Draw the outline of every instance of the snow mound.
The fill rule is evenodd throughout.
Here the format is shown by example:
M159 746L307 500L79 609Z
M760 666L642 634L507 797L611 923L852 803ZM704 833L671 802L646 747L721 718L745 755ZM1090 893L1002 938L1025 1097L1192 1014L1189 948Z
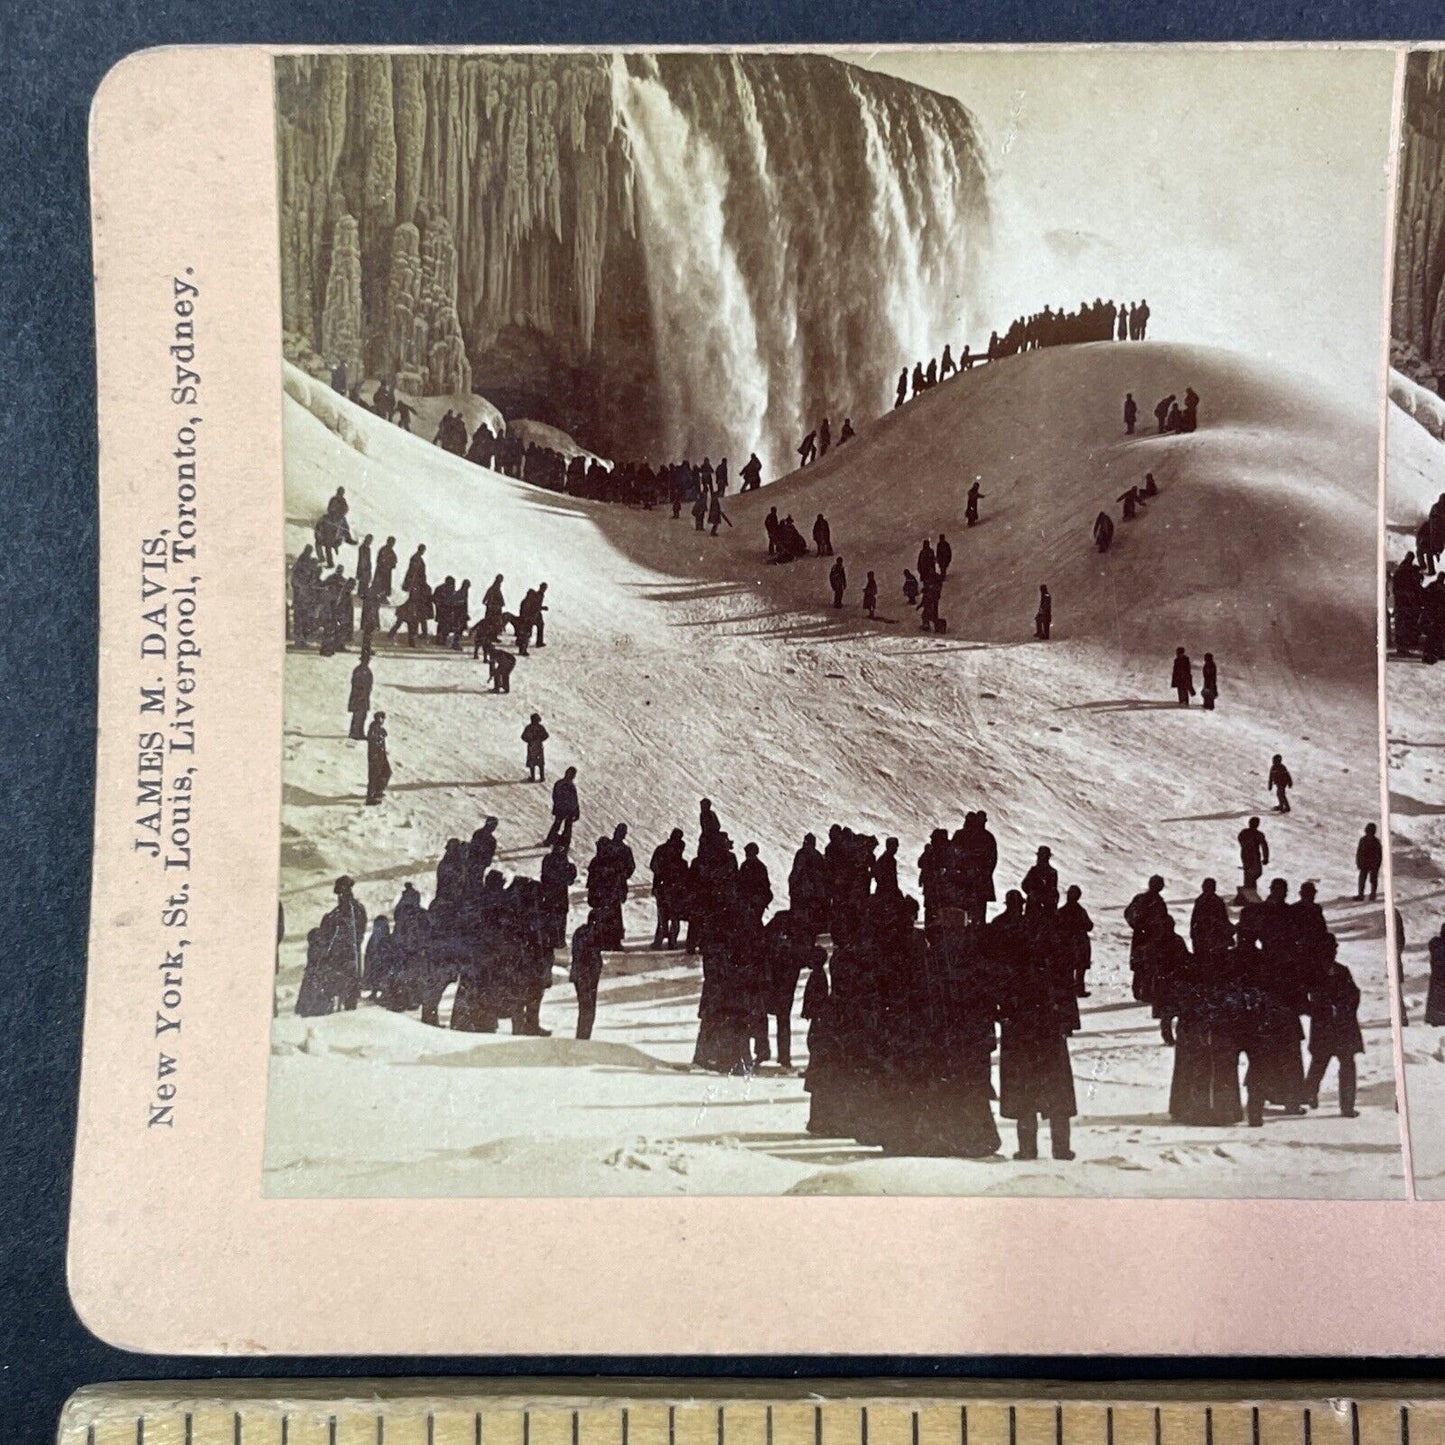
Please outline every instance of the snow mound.
M523 418L508 422L506 430L526 444L536 445L557 452L569 461L578 456L589 462L595 460L610 468L611 464L608 460L588 451L563 430L539 421Z
M475 1034L451 1034L472 1042L473 1047L461 1050L450 1050L419 1059L420 1063L462 1068L535 1068L608 1066L650 1070L672 1070L679 1066L667 1064L630 1045L602 1040L581 1040L559 1037L544 1038L501 1035L479 1036Z
M285 393L352 449L364 455L367 449L363 430L357 423L358 408L324 382L309 377L296 366L283 361L283 388Z
M855 607L868 569L876 571L882 598L893 598L924 537L947 531L955 554L942 604L951 636L992 642L1028 639L1041 582L1053 593L1054 638L1100 643L1124 655L1170 655L1179 642L1229 659L1230 668L1303 671L1374 689L1378 423L1372 416L1337 410L1270 369L1221 350L1176 345L1103 343L1037 351L972 370L858 429L857 437L816 464L726 504L734 528L717 538L682 539L643 513L604 519L603 525L641 561L721 582L754 572L775 608L816 613L830 602L823 563L757 567L768 507L793 516L806 536L821 511L849 574L847 604ZM1159 397L1193 386L1202 396L1200 429L1191 435L1153 436L1152 408ZM1152 471L1162 492L1133 522L1121 522L1118 495ZM1108 510L1118 526L1111 553L1101 557L1090 542L1094 518ZM963 526L966 492L976 478L984 495L978 528ZM1129 390L1140 406L1140 434L1125 436L1121 408Z
M1390 400L1401 410L1420 424L1436 440L1445 439L1445 404L1440 395L1392 368L1389 374L1388 391Z
M1391 405L1388 416L1388 519L1392 533L1390 551L1394 559L1413 546L1413 532L1438 496L1445 491L1445 447L1434 433L1418 424L1419 415L1406 412L1397 405ZM1435 398L1436 405L1445 405Z

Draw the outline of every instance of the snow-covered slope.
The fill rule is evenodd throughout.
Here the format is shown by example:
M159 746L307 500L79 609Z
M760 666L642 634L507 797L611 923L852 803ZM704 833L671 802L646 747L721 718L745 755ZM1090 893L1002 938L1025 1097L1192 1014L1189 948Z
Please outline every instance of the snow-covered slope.
M669 516L558 497L479 469L359 412L362 452L287 399L288 551L340 483L362 530L397 537L402 559L425 540L432 579L470 577L475 597L501 571L510 601L540 579L549 581L548 646L518 663L510 696L492 696L471 656L384 646L374 666L396 774L383 807L362 807L363 748L344 739L350 657L288 656L282 861L287 916L268 1152L268 1188L279 1193L922 1190L1198 1194L1386 1194L1400 1190L1382 911L1352 902L1354 838L1379 809L1373 651L1373 433L1226 355L1144 344L1040 352L973 373L872 424L823 464L727 505L736 527L714 539ZM332 878L349 871L369 912L388 911L407 877L428 897L443 844L498 816L502 867L535 871L548 812L547 789L526 784L520 730L533 710L547 721L551 770L577 763L583 808L577 851L625 819L641 865L673 825L695 834L698 797L710 795L735 842L758 841L780 896L797 840L836 821L901 839L905 887L929 830L985 806L1001 843L1000 886L1013 886L1044 842L1097 919L1094 994L1073 1047L1082 1107L1076 1167L895 1161L805 1136L806 1099L796 1079L767 1073L746 1081L601 1062L583 1049L479 1070L470 1064L511 1041L469 1039L455 1068L424 1067L457 1040L381 1012L306 1023L289 1016L307 929L329 904ZM1181 918L1206 873L1234 888L1239 827L1269 802L1264 775L1272 752L1284 752L1297 781L1294 814L1266 823L1279 876L1315 879L1365 996L1362 1116L1272 1120L1264 1131L1178 1129L1165 1116L1170 1058L1150 1017L1128 999L1124 903L1157 869ZM690 1058L699 977L695 963L634 950L609 961L596 1037L672 1066ZM851 572L848 609L826 607L826 560L766 566L761 514L775 502L804 526L823 509ZM954 542L945 637L921 635L896 590L903 564L942 526ZM1203 429L1189 437L1124 439L1118 414L1127 388L1148 415L1156 395L1194 385L1203 397ZM1220 710L1179 710L1169 697L1167 660L1176 642L1220 660ZM1100 559L1087 535L1095 512L1152 469L1164 492ZM626 915L632 949L652 930L643 865ZM1055 591L1055 640L1031 641L1037 582ZM575 1014L560 970L543 1022L567 1031ZM984 524L965 532L962 494L982 474ZM870 565L884 588L878 622L855 604Z
M1284 669L1375 688L1375 561L1371 540L1377 511L1378 441L1374 418L1341 414L1290 383L1225 352L1184 346L1099 344L1038 351L963 374L858 430L858 437L818 463L727 505L735 530L697 541L626 515L603 521L643 561L722 581L755 574L773 607L812 609L829 599L825 568L754 566L768 507L793 516L806 537L818 512L826 515L856 603L868 568L891 603L925 536L947 531L955 556L944 610L955 633L984 641L1014 641L1029 636L1040 582L1054 595L1054 637L1102 644L1122 658L1208 649L1229 669ZM1190 435L1155 436L1154 402L1191 385L1202 395L1202 429ZM1132 523L1121 523L1117 497L1152 471L1162 492ZM1118 523L1111 552L1101 557L1090 542L1098 511L1107 509ZM976 478L983 489L980 526L964 528L965 492ZM1121 408L1129 390L1141 407L1138 434L1125 436Z
M1402 915L1406 944L1401 961L1412 1022L1403 1035L1417 1189L1424 1197L1445 1197L1445 1033L1422 1022L1429 979L1428 941L1445 923L1445 811L1445 672L1412 658L1390 658L1386 672L1390 775L1392 858L1396 905ZM1387 547L1395 561L1413 548L1416 529L1435 499L1445 490L1445 445L1413 416L1396 406L1390 407L1387 497Z

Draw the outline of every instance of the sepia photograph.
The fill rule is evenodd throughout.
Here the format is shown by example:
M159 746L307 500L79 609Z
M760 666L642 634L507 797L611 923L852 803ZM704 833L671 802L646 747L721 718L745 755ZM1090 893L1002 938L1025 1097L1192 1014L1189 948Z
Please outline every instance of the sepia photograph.
M337 52L274 57L286 556L280 874L263 1188L268 1197L883 1195L1389 1199L1406 1195L1392 1013L1403 1007L1411 1105L1445 1097L1445 926L1435 660L1445 655L1445 402L1445 68L1434 54L1409 61L1391 314L1387 316L1396 56L1379 50L1058 50ZM1379 591L1380 467L1388 408L1390 821L1381 814ZM1391 981L1385 846L1392 843L1405 978ZM1421 1192L1445 1179L1416 1122L1412 1138Z
M1388 644L1386 671L1393 923L1402 972L1402 1037L1415 1189L1421 1198L1445 1198L1445 945L1445 708L1445 674L1433 670L1445 657L1445 403L1439 394L1445 374L1445 235L1445 53L1418 50L1406 58L1401 123L1390 350L1386 524Z

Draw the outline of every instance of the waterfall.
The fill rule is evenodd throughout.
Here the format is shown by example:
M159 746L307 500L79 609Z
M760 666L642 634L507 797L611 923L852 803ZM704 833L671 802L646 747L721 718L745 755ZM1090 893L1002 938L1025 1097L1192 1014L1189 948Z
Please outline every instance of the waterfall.
M283 325L290 359L325 375L340 336L373 376L388 372L415 394L447 394L467 381L509 414L559 426L602 455L662 460L728 456L734 468L756 449L770 478L791 469L798 440L826 414L836 435L846 415L859 425L890 407L899 368L986 336L993 321L978 312L989 227L988 181L973 117L961 103L905 81L819 55L750 53L365 55L278 56L276 84ZM419 292L417 257L446 252L457 262Z
M973 122L961 106L902 82L820 57L666 55L613 61L614 105L634 166L659 381L673 454L743 456L755 448L772 476L790 468L797 440L827 414L835 434L845 414L862 421L889 407L899 367L977 338L977 288L988 231L986 178Z
M681 113L657 75L630 75L619 57L614 67L616 111L629 139L639 228L647 258L647 281L657 358L656 377L664 428L662 454L671 457L737 454L744 438L760 435L768 401L768 371L760 354L753 300L724 225L729 185L728 170L716 147Z

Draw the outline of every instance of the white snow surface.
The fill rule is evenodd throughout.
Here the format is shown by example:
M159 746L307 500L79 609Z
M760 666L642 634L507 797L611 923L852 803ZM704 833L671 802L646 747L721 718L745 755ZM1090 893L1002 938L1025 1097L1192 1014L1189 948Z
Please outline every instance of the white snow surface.
M1374 639L1376 432L1231 354L1153 343L1072 347L1020 357L960 377L874 422L807 471L725 503L734 528L699 536L688 519L552 495L454 458L335 397L365 440L361 451L286 398L288 554L295 555L335 486L345 484L355 530L396 536L401 563L424 540L432 579L470 577L475 597L501 571L509 604L540 579L549 581L548 647L518 662L509 697L487 692L483 664L429 647L381 647L373 705L387 711L394 779L381 807L364 808L365 747L346 740L345 691L355 655L287 654L281 885L288 931L281 949L266 1152L267 1193L306 1196L870 1193L1394 1197L1403 1192L1382 908L1353 902L1354 840L1380 810ZM1012 1162L1012 1124L1001 1123L1005 1154L983 1161L909 1159L807 1134L803 1080L768 1066L746 1079L691 1071L700 971L695 959L653 952L647 858L673 825L695 842L698 798L709 795L736 844L758 841L780 906L797 841L835 821L900 841L905 889L928 831L984 806L1000 842L999 890L1016 884L1042 843L1095 918L1093 992L1071 1046L1080 1104L1073 1164ZM293 1016L306 932L332 903L331 881L349 872L369 915L390 911L406 878L429 900L443 844L498 816L501 868L536 872L551 790L526 783L520 732L532 710L549 726L548 779L576 763L584 812L573 845L580 866L598 835L625 819L637 859L625 952L608 956L594 1040L574 1042L575 1006L562 954L542 1012L550 1040L452 1033L372 1006L318 1020ZM1128 989L1126 902L1158 870L1180 925L1206 874L1231 896L1238 879L1236 832L1261 811L1274 858L1267 876L1313 880L1364 996L1359 1118L1337 1118L1332 1073L1317 1113L1252 1129L1179 1127L1166 1116L1172 1054ZM807 533L821 508L850 573L846 608L827 607L826 560L766 566L762 514L774 503ZM920 633L898 590L922 537L942 528L953 543L944 637ZM1157 396L1193 384L1204 398L1196 434L1126 438L1118 416L1128 388L1147 419ZM1220 709L1177 709L1167 686L1174 644L1219 659ZM1093 516L1149 469L1163 492L1101 558L1088 542ZM1279 751L1296 777L1293 814L1272 818L1264 774ZM1054 640L1031 640L1038 582L1055 595ZM879 621L856 605L868 567L880 580ZM982 525L963 527L964 491L981 477ZM805 1025L794 1015L794 1063L806 1062Z
M1445 1033L1422 1022L1429 979L1428 941L1445 923L1445 714L1441 701L1445 683L1445 666L1425 667L1417 657L1388 659L1386 671L1391 817L1391 864L1396 907L1400 910L1406 944L1401 960L1409 1022L1402 1033L1415 1186L1422 1198L1445 1198ZM1420 421L1393 404L1389 409L1387 487L1387 548L1392 561L1413 548L1416 530L1436 498L1445 490L1445 447Z

